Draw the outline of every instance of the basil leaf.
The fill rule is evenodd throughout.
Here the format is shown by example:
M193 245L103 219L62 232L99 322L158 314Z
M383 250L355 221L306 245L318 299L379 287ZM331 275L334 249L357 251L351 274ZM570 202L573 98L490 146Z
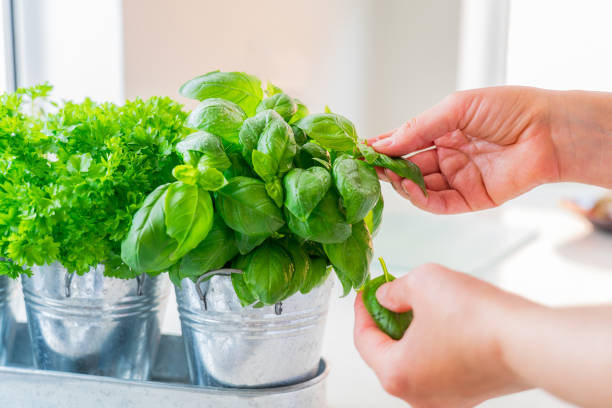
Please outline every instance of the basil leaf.
M172 173L173 177L182 182L186 184L192 185L196 185L198 181L198 176L199 174L198 169L189 164L185 165L178 165L173 168Z
M391 170L401 177L412 181L418 185L426 196L427 192L423 176L418 166L407 160L400 158L392 158L378 152L377 158L372 162L376 166L383 167Z
M266 182L274 180L276 177L276 172L277 168L276 163L268 154L261 152L257 150L252 150L252 159L253 169L260 178Z
M284 297L288 297L299 291L306 281L310 267L310 259L299 243L293 239L287 239L282 241L279 241L281 245L290 256L294 266L294 272L287 291Z
M240 107L232 102L223 99L214 98L207 99L200 103L189 115L185 123L186 127L208 132L218 136L228 142L236 144L239 142L239 133L242 125L246 118L246 115Z
M202 241L192 250L185 255L180 262L179 277L179 281L186 277L196 278L209 271L222 268L225 264L236 256L238 251L234 238L234 232L225 224L220 216L215 213L212 226L206 238Z
M178 242L169 236L166 232L164 209L166 194L171 184L164 184L150 193L134 216L128 233L121 245L121 258L129 267L138 273L164 271L176 261L171 259L170 255L174 253L178 247Z
M288 122L298 111L298 107L296 103L292 98L287 95L283 93L278 93L263 99L257 107L256 112L258 113L267 110L271 109L277 112L284 120Z
M224 151L223 146L219 137L208 132L200 131L191 134L176 145L177 151L182 155L185 162L194 166L204 166L216 168L222 171L228 169L231 165L229 159Z
M280 210L268 196L263 182L252 178L242 177L234 177L222 188L218 190L215 202L217 210L230 228L247 235L269 235L281 228L285 223Z
M232 285L237 296L242 306L245 307L251 305L257 301L257 300L248 287L244 279L244 274L236 273L231 274Z
M188 81L180 87L179 93L186 97L200 101L211 98L221 98L237 104L250 116L255 112L255 109L262 99L263 93L260 80L254 76L239 72L225 72L213 71Z
M293 125L290 125L293 132L295 142L296 141L297 146L301 146L308 142L308 138L304 131L296 125L292 124Z
M306 169L315 166L323 166L327 168L331 168L331 162L329 152L319 145L311 142L307 142L298 148L294 161L295 166Z
M325 113L321 114L311 114L296 122L297 126L304 130L307 135L328 150L336 150L342 152L353 153L357 146L357 135L353 124L347 119L340 115L332 113Z
M276 111L272 110L267 110L259 113L253 117L246 120L241 127L239 134L239 141L242 148L243 157L250 163L252 158L252 151L256 149L271 156L276 162L278 167L283 156L286 145L291 149L291 144L295 145L295 141L290 127ZM259 146L260 139L266 135L266 142ZM269 145L273 142L281 142L279 146Z
M312 167L308 169L293 168L284 178L283 182L286 192L284 205L294 216L302 220L306 220L328 191L331 185L331 176L326 170L320 167Z
M210 193L198 187L180 182L176 182L169 185L165 195L165 217L166 233L177 241L178 246L169 256L169 261L176 261L194 248L206 237L212 226L213 218L213 207Z
M326 281L329 276L330 272L332 268L327 266L327 259L322 257L311 257L309 266L308 273L304 282L299 291L303 294L308 294L311 290L320 286Z
M224 176L222 172L212 167L206 167L198 166L198 171L197 184L203 189L209 191L215 191L221 188L227 184L227 181Z
M360 143L357 145L359 151L362 155L365 161L369 164L373 164L374 162L377 158L379 154L379 153L375 151L372 147L364 143Z
M277 94L283 93L282 89L276 86L270 82L267 82L266 89L265 91L267 96L273 96Z
M235 239L238 250L240 254L245 255L252 251L252 250L260 245L267 239L268 235L258 236L253 236L244 234L234 230Z
M372 235L372 238L376 236L379 230L380 226L382 222L382 218L384 206L384 201L382 192L375 206L368 214L364 219L368 228Z
M265 183L266 192L267 192L269 196L279 208L282 207L284 194L282 183L279 178L276 178L271 181Z
M346 212L346 218L349 223L354 223L364 218L374 207L379 198L381 190L379 181L376 172L372 166L363 161L355 159L347 155L343 155L335 160L333 165L332 172L335 185L342 198L342 202Z
M294 99L295 102L297 106L297 110L293 116L292 116L288 122L290 124L292 124L309 115L309 111L307 107L299 100L298 99Z
M345 241L351 234L351 225L347 223L345 217L341 212L339 206L339 198L336 192L331 188L306 220L301 220L285 207L285 214L290 231L304 239L322 243L337 243Z
M369 266L373 255L372 240L371 235L363 221L353 224L351 236L343 242L331 244L324 244L323 247L338 276L342 282L349 282L352 287L356 289L361 288L368 278L369 272ZM345 291L344 296L348 293L345 286Z
M400 313L393 312L383 307L378 301L376 297L376 292L379 287L388 281L396 279L388 273L388 280L382 275L367 282L363 291L363 301L365 307L380 330L389 335L392 339L397 340L401 339L413 320L413 312L411 311Z
M274 304L284 299L294 272L294 266L291 258L283 248L277 244L267 241L252 252L249 256L244 275L244 279L249 289L255 296L260 301L268 305Z
M223 172L224 177L228 180L232 179L232 178L241 176L244 177L254 177L255 175L251 169L246 161L242 157L241 153L236 152L232 152L227 155L232 165L228 169Z
M285 173L292 168L293 159L297 150L297 145L293 137L293 133L290 126L286 122L279 118L268 122L261 133L257 143L256 150L266 154L275 161L276 173L281 174Z

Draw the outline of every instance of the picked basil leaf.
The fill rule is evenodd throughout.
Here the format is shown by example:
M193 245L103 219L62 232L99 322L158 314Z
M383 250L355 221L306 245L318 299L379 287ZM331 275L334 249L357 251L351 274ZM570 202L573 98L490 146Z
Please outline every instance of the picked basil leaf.
M291 258L281 246L273 242L267 241L256 249L249 255L247 264L244 273L244 279L251 293L260 301L268 305L274 304L284 299L294 272L294 266Z
M374 162L377 158L379 154L378 152L377 152L370 146L365 143L359 143L357 146L365 161L369 164L373 164Z
M219 137L208 132L200 131L191 134L176 145L176 149L183 157L184 162L194 166L203 166L212 167L222 171L227 169L232 165L224 150L223 146Z
M373 255L372 240L371 235L363 221L361 221L352 225L352 234L348 239L341 243L325 244L323 246L326 253L337 274L344 286L345 282L349 282L352 287L356 289L361 288L366 281L369 275L369 266ZM348 293L345 286L345 291L344 296Z
M329 152L319 145L311 142L307 142L298 148L294 161L295 166L297 167L306 169L315 166L323 166L327 168L331 168L331 162Z
M373 163L376 166L383 167L391 170L401 177L412 181L418 185L426 196L427 192L423 176L418 166L410 161L399 158L392 158L383 154L379 153Z
M297 218L304 221L309 217L311 213L320 202L330 188L332 179L328 171L321 167L312 167L308 169L303 169L297 168L293 169L284 177L283 182L286 192L284 206Z
M166 233L165 216L164 211L166 194L171 184L163 184L148 195L143 204L135 214L129 231L121 245L121 258L130 268L138 273L164 271L176 262L169 256L174 253L179 246L178 242Z
M327 259L320 257L310 257L310 266L308 270L308 273L304 282L299 291L303 294L307 294L313 289L322 285L326 281L329 276L330 272L332 268L327 266Z
M225 224L220 216L215 214L213 219L213 223L211 228L205 239L183 257L180 263L179 273L179 281L186 277L196 278L209 271L222 268L225 264L236 256L238 251L234 238L234 232Z
M351 234L351 224L348 224L339 207L339 198L336 192L332 189L330 189L306 220L301 220L285 207L285 214L290 231L304 239L322 243L339 243L345 241Z
M225 222L230 228L247 235L269 235L281 228L285 224L281 211L270 198L266 191L264 183L256 179L244 177L234 177L223 187L216 192L216 207Z
M278 93L263 99L256 109L257 113L270 109L274 110L287 122L297 113L298 107L294 99L287 95L283 93Z
M206 99L197 106L189 115L185 123L185 127L205 131L216 135L230 143L237 144L239 141L239 133L242 125L247 117L243 110L239 106L232 102L223 99L215 98Z
M335 185L341 196L343 205L346 211L346 218L349 223L354 223L364 218L374 207L379 198L381 189L378 177L374 168L363 161L355 159L347 155L343 155L336 159L333 164L332 173Z
M257 106L263 98L263 93L260 80L254 76L239 72L225 72L213 71L195 78L182 85L179 92L183 96L200 101L211 98L219 98L227 100L237 104L250 116L253 115Z
M213 218L213 207L211 198L209 193L199 187L180 182L176 182L169 185L165 195L165 206L164 210L165 216L166 233L178 242L178 246L169 256L169 260L175 262L198 245L207 235L212 226Z
M324 113L322 114L311 114L296 122L297 126L304 130L307 135L328 150L336 150L341 152L352 153L357 149L357 135L353 124L347 119L340 115L332 113Z

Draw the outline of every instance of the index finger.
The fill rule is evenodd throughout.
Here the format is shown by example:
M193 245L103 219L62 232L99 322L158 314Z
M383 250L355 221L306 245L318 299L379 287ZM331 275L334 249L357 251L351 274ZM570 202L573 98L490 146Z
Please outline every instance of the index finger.
M376 372L384 363L385 357L396 342L378 328L366 309L362 299L362 293L358 293L354 305L355 312L354 341L356 347L362 358L366 363L370 367Z

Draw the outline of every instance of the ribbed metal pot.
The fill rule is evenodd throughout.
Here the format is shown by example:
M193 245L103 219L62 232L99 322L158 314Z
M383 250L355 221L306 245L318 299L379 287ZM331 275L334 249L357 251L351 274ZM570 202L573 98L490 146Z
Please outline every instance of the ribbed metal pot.
M239 387L271 387L295 384L313 378L319 368L324 330L333 280L329 279L320 287L305 295L298 293L283 301L282 307L268 306L260 308L242 307L235 293L229 276L217 275L200 284L201 293L205 296L205 303L201 299L195 283L187 278L183 280L180 288L175 288L190 375L192 383L200 385Z
M16 333L15 314L15 293L16 283L11 279L6 276L0 276L0 365L5 365L9 357L9 353L12 348Z
M118 378L143 380L148 378L160 340L160 328L170 283L165 275L154 277L143 275L137 279L126 280L104 277L104 265L98 265L82 276L69 273L58 262L50 265L32 267L33 277L22 277L22 283L34 360L36 368L109 376Z

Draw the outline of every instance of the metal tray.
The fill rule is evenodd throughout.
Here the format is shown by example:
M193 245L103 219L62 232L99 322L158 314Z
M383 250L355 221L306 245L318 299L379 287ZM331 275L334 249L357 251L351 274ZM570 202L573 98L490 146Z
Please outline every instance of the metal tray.
M187 365L182 337L166 335L162 338L150 381L130 381L107 377L59 372L38 370L33 367L29 337L26 324L21 323L18 328L17 338L8 365L0 368L0 407L39 408L82 408L111 407L150 408L154 407L207 408L239 407L260 408L326 407L326 395L325 382L329 369L322 359L316 378L294 385L275 388L247 389L193 386L189 384Z

